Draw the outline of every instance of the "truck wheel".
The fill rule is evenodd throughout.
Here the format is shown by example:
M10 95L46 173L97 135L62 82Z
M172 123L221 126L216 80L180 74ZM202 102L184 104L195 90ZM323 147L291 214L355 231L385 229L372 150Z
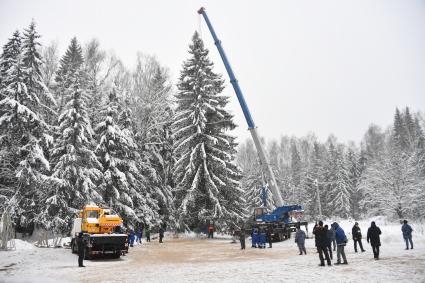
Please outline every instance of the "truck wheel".
M120 258L121 254L121 251L119 251L115 252L115 254L113 256L113 258L117 259Z

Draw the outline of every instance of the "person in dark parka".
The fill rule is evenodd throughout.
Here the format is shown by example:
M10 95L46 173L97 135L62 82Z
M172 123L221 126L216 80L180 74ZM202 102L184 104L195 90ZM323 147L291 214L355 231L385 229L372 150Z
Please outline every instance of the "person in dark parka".
M245 238L246 238L245 234L245 230L243 229L241 229L239 236L239 238L242 251L243 250L245 249Z
M266 242L267 238L265 228L260 228L259 234L259 238L260 248L266 248Z
M332 233L330 233L331 237L331 241L333 246L333 251L336 251L336 237L335 228L331 226L330 230L328 230Z
M330 259L327 248L327 232L323 226L323 222L321 221L320 220L318 226L314 229L313 234L315 235L315 239L317 247L319 253L320 265L318 266L325 266L323 254L325 255L325 258L329 267L330 266L332 265Z
M150 242L150 236L151 232L149 227L148 226L145 230L146 242Z
M379 258L379 248L381 245L380 239L381 231L376 225L374 221L372 221L371 224L370 228L368 229L367 236L367 242L371 244L374 256L374 257L377 261Z
M161 226L159 230L159 243L163 243L164 234L164 230Z
M324 225L325 229L327 232L327 247L329 255L331 260L333 260L332 245L332 239L334 236L334 231L328 229L328 225Z
M136 242L140 243L141 244L142 244L143 230L143 228L141 227L139 227L136 232Z
M413 230L409 224L406 224L409 222L406 220L403 221L404 224L403 224L401 229L403 234L403 237L405 241L406 245L406 250L410 249L408 244L410 241L410 245L411 249L413 249L412 234Z
M255 228L253 228L252 231L252 248L257 248L257 244L259 244L258 235L258 230Z
M85 242L83 237L83 233L81 231L78 235L77 239L76 237L76 242L78 250L78 266L81 267L85 267L83 264L84 255L85 251Z
M269 246L269 248L272 248L272 239L273 229L270 225L267 229L266 233L267 239Z
M362 238L361 230L358 223L359 222L355 222L355 224L352 229L352 235L354 243L354 249L357 254L357 241L358 243L360 248L362 252L366 252L365 251L363 248L362 241L361 242Z
M315 236L315 246L317 250L317 254L319 251L317 243L317 239ZM314 232L318 226L319 226L317 222L316 222L314 226L312 232L313 230L313 235L314 233Z

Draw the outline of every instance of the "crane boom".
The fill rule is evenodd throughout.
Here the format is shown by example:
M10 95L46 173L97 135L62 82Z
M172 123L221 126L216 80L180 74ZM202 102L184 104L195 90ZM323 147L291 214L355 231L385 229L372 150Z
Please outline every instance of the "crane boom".
M253 120L246 102L237 80L235 76L219 39L218 38L206 13L205 8L201 7L197 12L202 15L206 23L215 43L230 79L230 82L232 85L237 97L248 125L249 130L253 139L260 161L262 167L267 177L269 186L276 206L283 206L283 200L280 192L277 186L274 174L270 165L267 158L265 151L258 134L257 128Z

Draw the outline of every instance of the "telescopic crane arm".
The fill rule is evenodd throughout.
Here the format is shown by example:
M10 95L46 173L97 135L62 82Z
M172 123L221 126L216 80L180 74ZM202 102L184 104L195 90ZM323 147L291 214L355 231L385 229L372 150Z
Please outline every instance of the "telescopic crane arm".
M272 193L275 204L277 207L283 206L283 200L277 185L274 174L270 165L267 158L264 148L260 140L258 132L249 110L241 89L231 67L220 41L217 36L206 13L205 8L201 7L197 12L202 15L206 23L221 57L227 72L229 76L230 80L239 102L248 125L249 130L253 139L263 170L266 174L268 180L268 184Z

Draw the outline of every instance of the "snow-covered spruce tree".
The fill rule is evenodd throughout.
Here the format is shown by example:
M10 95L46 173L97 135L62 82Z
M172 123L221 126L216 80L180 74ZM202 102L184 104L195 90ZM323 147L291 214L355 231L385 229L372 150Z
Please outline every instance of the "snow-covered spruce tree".
M123 155L122 160L124 161L119 165L120 171L124 173L129 187L129 195L132 201L135 214L139 222L151 227L160 223L158 212L159 208L157 202L152 195L152 191L150 187L149 178L147 178L147 172L152 169L140 155L135 139L134 130L134 118L131 111L128 97L124 94L122 94L123 90L118 88L118 92L121 93L121 101L122 99L121 108L118 119L118 124L121 130L121 135L127 142L126 150ZM130 225L134 225L136 223L129 223Z
M30 26L25 30L23 38L23 62L26 69L25 76L25 84L29 93L31 102L37 108L38 112L49 111L53 111L47 108L46 104L53 105L55 104L55 100L44 83L41 70L43 63L42 57L40 53L41 44L37 41L41 36L35 31L35 23L31 22Z
M71 82L75 79L75 75L78 71L80 78L80 84L84 83L85 79L85 74L80 71L81 68L84 61L81 48L75 36L71 41L71 42L65 54L60 61L59 68L56 73L55 80L55 89L54 87L55 98L57 102L57 111L59 114L62 113L66 103L67 103L67 91L70 87Z
M102 197L98 190L97 185L99 180L102 176L100 169L101 165L98 161L93 150L93 133L88 116L86 105L87 97L82 83L84 75L81 69L81 50L75 37L61 62L60 70L57 76L62 76L61 82L65 88L59 88L64 92L57 95L63 99L64 104L58 120L55 144L51 154L55 165L53 169L53 177L60 180L57 185L53 187L46 198L47 210L52 218L52 225L63 231L69 229L72 212L76 212L84 205L93 202L100 205L103 201ZM68 70L65 77L61 70Z
M321 207L325 207L324 202L326 199L324 192L325 185L324 182L324 175L323 162L324 164L323 152L325 151L319 143L315 142L313 146L313 151L310 158L310 164L307 169L305 175L303 184L305 193L305 201L306 205L305 208L306 214L310 216L313 219L318 220L319 212L319 207L317 191L320 195L320 203Z
M118 99L114 88L109 95L109 99L107 103L100 112L100 116L103 120L96 126L95 131L98 137L98 144L96 149L96 153L101 164L102 164L103 180L100 186L103 196L104 201L112 206L113 209L121 215L126 223L133 225L140 221L136 215L131 195L131 188L128 182L124 169L128 169L127 157L136 147L133 140L128 135L124 135L117 123L119 107Z
M189 48L190 58L184 62L179 81L176 99L177 106L174 124L175 152L177 158L174 173L176 183L175 194L180 227L192 230L203 224L207 219L214 220L219 229L228 229L242 220L244 215L244 200L239 181L241 177L240 169L234 164L235 146L234 138L226 134L226 130L235 128L232 117L224 108L228 102L228 98L220 94L223 89L223 79L212 71L213 64L208 57L208 52L196 31Z
M135 72L133 74L133 92L135 95L134 112L137 119L137 136L136 140L139 148L139 152L142 159L146 161L144 173L148 178L149 186L152 191L152 195L157 201L160 208L160 217L163 223L167 223L172 227L176 227L176 222L174 218L174 204L171 189L173 184L172 175L172 168L174 161L172 149L173 140L170 133L173 116L173 112L171 102L171 87L168 76L167 70L160 66L159 62L154 57L138 55L137 64Z
M325 178L324 183L326 184L325 189L326 190L323 210L325 215L330 216L337 216L346 218L350 215L351 207L350 199L351 195L349 183L347 167L343 152L344 152L343 144L335 146L336 142L331 140L330 139L328 148L327 157L324 168L324 174Z
M22 39L19 31L14 31L13 35L3 47L2 53L0 56L0 95L3 95L1 90L4 90L6 87L6 80L8 76L8 71L13 63L16 59L21 53L21 43Z
M0 116L1 140L2 148L7 150L8 156L4 158L14 164L8 163L15 170L15 201L17 208L14 212L18 225L24 227L32 224L39 205L38 201L40 192L44 184L48 179L47 175L50 166L44 151L47 147L45 143L51 141L48 131L48 126L43 120L41 113L42 106L40 101L49 92L42 82L40 73L41 57L38 52L39 43L37 41L38 36L36 32L34 22L24 33L22 47L19 33L15 33L8 46L11 50L5 50L5 58L8 63L9 68L5 71L7 75L3 81L5 87L2 91L4 97L0 102Z
M359 218L360 214L360 205L359 203L362 198L362 191L359 186L360 179L361 175L361 170L362 170L359 158L353 146L347 148L346 161L347 166L348 178L349 191L351 195L351 216L355 219Z
M368 166L365 172L360 185L365 196L361 203L363 204L369 215L384 215L401 219L406 217L417 216L417 212L421 213L416 206L425 183L419 172L416 161L413 156L405 156L396 150L391 146L387 146L384 155L378 160Z
M304 195L302 183L303 171L303 166L300 155L297 146L295 139L291 143L291 179L290 190L292 190L291 199L291 203L297 204L301 204L303 200L303 195Z
M332 211L333 215L342 217L347 219L351 214L351 194L350 188L349 173L347 169L347 165L344 156L344 151L343 146L339 146L336 151L336 161L335 167L336 171L332 173L335 174L334 178L334 182L331 186L330 197L330 204Z
M10 135L10 131L14 131L14 125L8 123L12 123L11 118L8 122L3 120L10 116L10 108L2 105L0 108L0 175L0 207L4 207L11 202L10 201L17 191L18 185L15 174L15 169L17 165L18 153L17 134ZM10 83L8 72L13 64L16 64L16 61L21 54L21 37L19 31L16 31L4 46L0 58L0 75L1 79L0 84L0 101L5 102L6 95L7 79ZM8 95L12 94L9 91Z
M420 143L415 142L420 140L421 130L415 129L415 125L407 108L403 113L396 109L392 131L385 144L383 154L367 167L361 183L361 187L365 196L362 203L371 215L381 214L391 216L395 216L398 218L423 216L423 209L425 202L423 191L424 182L421 158L417 158L417 147ZM418 138L414 137L419 134Z

